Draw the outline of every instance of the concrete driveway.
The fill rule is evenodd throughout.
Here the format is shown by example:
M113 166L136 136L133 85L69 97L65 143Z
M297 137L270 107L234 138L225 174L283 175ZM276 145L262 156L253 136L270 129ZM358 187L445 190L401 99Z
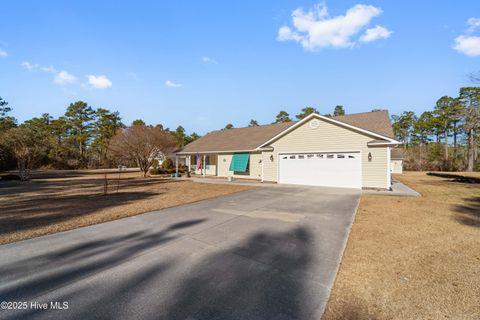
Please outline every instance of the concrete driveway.
M295 187L266 187L218 198L25 241L0 247L0 301L13 301L23 310L0 310L1 319L203 319L321 319L360 197L360 190Z

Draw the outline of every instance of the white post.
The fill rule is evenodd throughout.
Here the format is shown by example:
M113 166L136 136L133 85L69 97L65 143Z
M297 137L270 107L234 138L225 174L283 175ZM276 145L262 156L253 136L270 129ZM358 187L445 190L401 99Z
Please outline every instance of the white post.
M175 162L176 172L176 176L174 177L178 177L178 157L176 154L175 158Z
M389 147L385 148L387 149L387 189L390 190L391 190L391 173L392 175L391 168L391 148Z
M189 154L186 158L188 163L187 166L188 170L188 174L186 175L190 176L191 166L191 157Z
M202 166L203 172L203 176L206 176L206 155L203 155L203 162Z

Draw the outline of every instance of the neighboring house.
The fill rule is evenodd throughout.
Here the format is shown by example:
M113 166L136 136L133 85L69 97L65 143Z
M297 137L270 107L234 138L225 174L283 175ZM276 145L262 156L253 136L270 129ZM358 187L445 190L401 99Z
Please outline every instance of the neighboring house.
M404 153L403 149L398 148L395 148L391 149L391 171L392 173L401 174L403 173L403 167Z
M217 131L212 132L189 144L177 153L177 157L184 157L197 174L223 177L246 178L269 182L306 185L359 188L374 188L389 189L391 185L390 149L399 143L395 140L387 110L334 117L330 118L313 113L300 121Z

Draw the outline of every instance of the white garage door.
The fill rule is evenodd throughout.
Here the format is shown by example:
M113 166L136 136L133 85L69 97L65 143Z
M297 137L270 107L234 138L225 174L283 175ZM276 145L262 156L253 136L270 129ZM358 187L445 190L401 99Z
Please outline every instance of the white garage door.
M320 186L342 187L349 188L361 188L361 158L359 152L347 152L337 153L307 153L285 154L280 154L279 173L279 183Z

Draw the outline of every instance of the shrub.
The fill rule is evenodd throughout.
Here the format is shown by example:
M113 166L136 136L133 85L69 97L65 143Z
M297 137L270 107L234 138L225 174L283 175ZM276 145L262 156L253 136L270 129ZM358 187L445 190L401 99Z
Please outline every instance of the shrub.
M168 159L165 159L162 163L162 169L166 170L169 169L173 168L174 167L173 162L172 160L167 158Z
M160 168L155 168L157 169L152 168L149 170L149 174L152 175L170 174L174 173L176 172L175 168L164 169Z
M155 158L152 162L152 166L150 166L154 169L158 169L159 163L160 162L156 159Z
M157 168L150 168L149 170L149 174L152 175L156 175L160 174L160 170Z

